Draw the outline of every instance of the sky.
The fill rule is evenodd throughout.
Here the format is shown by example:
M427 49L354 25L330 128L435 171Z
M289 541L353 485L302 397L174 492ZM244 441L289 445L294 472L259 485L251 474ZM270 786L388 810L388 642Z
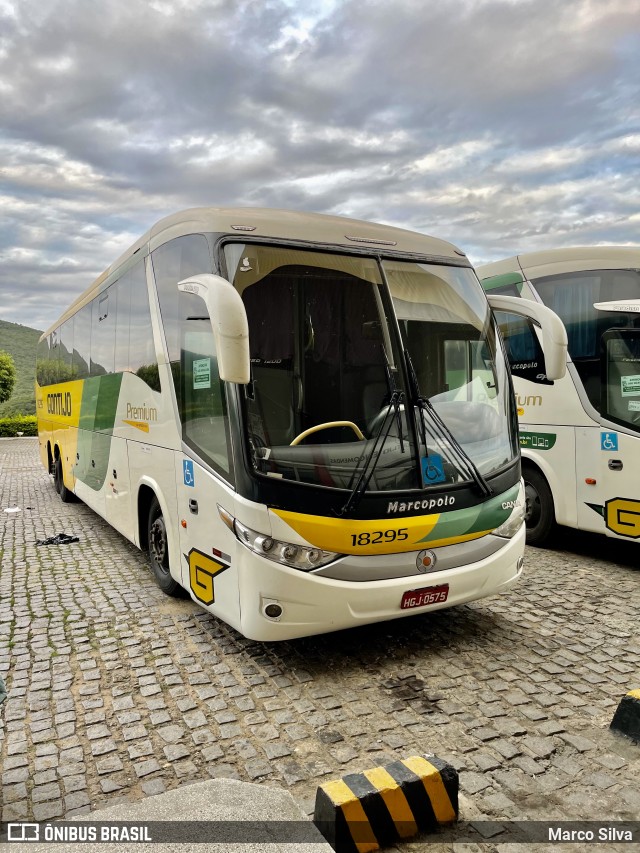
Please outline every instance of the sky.
M475 265L524 251L574 245L640 245L640 0L224 0L0 0L0 319L46 329L80 292L158 219L193 206L275 207L335 214L387 223L444 238L463 248Z

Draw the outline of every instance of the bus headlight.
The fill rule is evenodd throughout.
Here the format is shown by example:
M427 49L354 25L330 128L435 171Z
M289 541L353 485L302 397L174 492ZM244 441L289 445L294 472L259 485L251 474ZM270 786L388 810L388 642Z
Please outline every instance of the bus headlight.
M233 518L219 507L221 517L235 534L240 542L250 550L269 560L303 571L309 571L328 564L342 555L337 553L280 541L252 529Z
M513 538L520 529L525 520L525 493L522 479L521 478L518 494L511 513L505 522L493 531L493 534L508 539Z

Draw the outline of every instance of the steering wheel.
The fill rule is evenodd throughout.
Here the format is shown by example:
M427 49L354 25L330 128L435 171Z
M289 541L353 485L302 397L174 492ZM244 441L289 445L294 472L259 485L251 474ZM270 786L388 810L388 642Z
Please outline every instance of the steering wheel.
M359 440L366 440L363 434L356 424L351 421L333 421L319 424L309 428L296 436L290 444L290 446L296 446L305 438L312 434L321 430L338 427L348 427L352 429Z

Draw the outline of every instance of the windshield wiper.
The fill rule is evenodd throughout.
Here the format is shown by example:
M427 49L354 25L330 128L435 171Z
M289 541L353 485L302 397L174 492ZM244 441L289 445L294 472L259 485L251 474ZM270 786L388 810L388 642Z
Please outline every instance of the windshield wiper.
M337 515L341 517L354 510L366 490L378 462L393 423L396 419L399 426L399 437L401 452L404 452L404 442L402 436L400 413L400 408L404 398L404 393L397 389L391 391L390 401L388 406L366 458L359 477L347 500Z
M420 392L417 376L408 350L405 347L404 354L408 369L414 403L420 411L420 420L423 443L428 456L427 430L441 450L450 450L450 455L456 460L462 474L473 480L478 487L483 497L489 497L493 492L491 488L473 461L466 452L442 419L429 399L423 396ZM427 425L427 415L429 420Z
M396 421L401 453L405 452L402 432L401 413L401 406L404 399L404 394L397 386L384 345L380 345L385 363L385 370L389 395L389 403L387 409L378 429L372 445L367 455L358 480L338 515L343 516L355 508L366 490L377 464L394 420Z

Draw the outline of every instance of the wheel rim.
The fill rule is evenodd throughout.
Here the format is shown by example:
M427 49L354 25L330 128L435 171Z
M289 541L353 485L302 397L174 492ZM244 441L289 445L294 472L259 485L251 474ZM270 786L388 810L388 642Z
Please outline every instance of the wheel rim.
M60 493L62 485L62 470L60 461L57 459L54 468L54 485L57 492Z
M525 482L525 523L527 528L534 528L539 523L542 511L540 495L531 483Z
M168 574L168 566L166 562L167 552L167 542L166 529L162 516L158 516L154 521L150 528L149 539L150 554L155 564L162 573Z

